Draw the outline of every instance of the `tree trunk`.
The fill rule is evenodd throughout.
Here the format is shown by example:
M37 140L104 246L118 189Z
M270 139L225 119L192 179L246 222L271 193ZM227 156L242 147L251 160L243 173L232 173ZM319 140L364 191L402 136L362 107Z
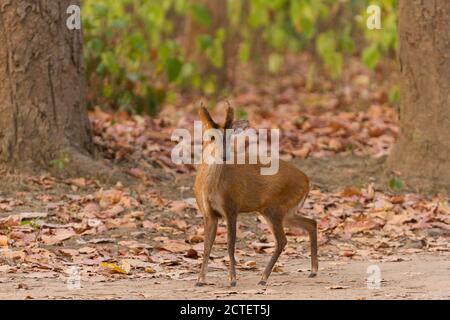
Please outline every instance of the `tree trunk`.
M412 188L434 191L443 190L449 191L450 187L450 31L450 0L400 0L399 7L399 54L401 70L401 95L400 118L401 134L399 140L392 152L388 161L390 168L400 172Z
M65 158L67 168L75 168L81 172L94 152L90 126L85 105L85 80L82 50L82 30L70 30L65 24L69 16L66 12L68 7L73 4L80 5L80 1L68 0L0 0L0 123L0 163L10 168L25 169L48 168L52 161Z

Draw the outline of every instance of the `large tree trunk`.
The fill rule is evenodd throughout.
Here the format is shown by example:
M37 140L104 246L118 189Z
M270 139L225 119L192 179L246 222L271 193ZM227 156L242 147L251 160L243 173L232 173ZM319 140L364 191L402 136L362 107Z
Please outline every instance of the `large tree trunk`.
M86 168L94 152L90 126L85 105L85 79L82 52L82 30L69 30L65 23L69 16L66 12L68 7L73 4L80 5L80 1L68 0L0 0L0 157L0 163L10 168L25 169L47 168L54 159L66 160L66 170L75 170L74 174L88 172L99 167Z
M389 158L389 164L392 169L399 171L412 187L428 189L434 191L445 189L450 190L450 0L400 0L399 7L399 54L401 69L401 100L400 117L401 135Z

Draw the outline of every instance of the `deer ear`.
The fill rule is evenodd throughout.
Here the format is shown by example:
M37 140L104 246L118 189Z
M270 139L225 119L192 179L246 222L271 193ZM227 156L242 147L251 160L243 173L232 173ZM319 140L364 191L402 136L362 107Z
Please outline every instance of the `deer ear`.
M202 106L199 110L198 113L200 119L203 125L204 126L209 129L213 128L217 128L218 126L213 120L210 114L206 108L207 107Z
M224 128L227 129L231 128L233 124L234 118L234 109L230 106L228 106L227 110L225 123Z

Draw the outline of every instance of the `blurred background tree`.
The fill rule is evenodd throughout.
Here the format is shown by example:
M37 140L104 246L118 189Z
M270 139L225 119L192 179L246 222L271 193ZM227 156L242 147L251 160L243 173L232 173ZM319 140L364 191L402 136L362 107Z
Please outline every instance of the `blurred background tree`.
M321 70L337 80L350 57L358 57L368 68L375 69L382 56L394 57L397 46L396 12L397 0L212 0L83 0L83 17L85 36L85 54L89 87L88 102L91 107L98 105L132 112L156 115L162 103L175 100L175 91L196 92L209 96L216 95L233 88L238 70L249 66L255 79L260 73L278 74L288 56L305 52L311 53ZM382 10L382 29L374 32L367 28L366 23L368 16L367 9L370 4L378 4ZM317 65L313 63L310 68L315 71Z

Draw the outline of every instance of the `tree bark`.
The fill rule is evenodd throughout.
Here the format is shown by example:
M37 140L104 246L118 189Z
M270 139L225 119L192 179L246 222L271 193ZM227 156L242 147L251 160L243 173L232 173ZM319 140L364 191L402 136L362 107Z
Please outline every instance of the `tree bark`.
M73 4L80 5L80 1L68 0L0 0L0 163L9 167L20 169L48 168L50 163L64 154L68 157L67 166L83 171L83 167L94 153L94 147L91 136L91 131L85 105L85 80L82 50L82 30L69 30L66 24L68 16L66 9Z
M450 31L450 0L400 0L399 7L399 55L401 70L401 103L399 116L401 131L399 139L388 160L390 168L400 172L412 188L434 191L444 190L449 191L450 187Z

